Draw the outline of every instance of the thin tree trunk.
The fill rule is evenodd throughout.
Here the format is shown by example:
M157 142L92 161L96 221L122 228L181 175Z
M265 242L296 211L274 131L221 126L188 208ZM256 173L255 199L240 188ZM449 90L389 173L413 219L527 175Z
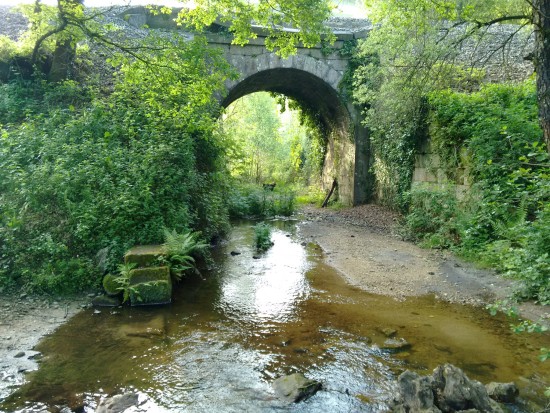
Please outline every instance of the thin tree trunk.
M533 0L533 21L535 29L536 40L535 63L537 82L537 92L539 107L539 118L545 141L548 150L550 153L550 0Z

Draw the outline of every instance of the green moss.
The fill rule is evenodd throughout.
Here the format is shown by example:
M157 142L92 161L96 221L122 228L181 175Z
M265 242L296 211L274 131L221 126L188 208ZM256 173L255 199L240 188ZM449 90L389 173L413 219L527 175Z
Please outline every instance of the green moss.
M103 287L108 296L114 296L119 295L121 291L120 291L119 287L122 286L116 280L118 277L114 275L110 274L108 274L104 276L103 281Z
M130 301L132 305L165 304L171 302L172 286L169 267L150 267L148 268L141 268L135 269L130 272L129 279Z
M144 283L140 283L133 286L130 291L130 301L133 306L140 305L163 304L167 304L171 302L172 289L172 285L171 281L161 280L163 281L153 281Z
M160 256L164 255L164 248L160 245L147 245L143 246L137 246L129 250L125 255L124 259L126 264L135 263L139 267L148 267L153 266Z
M166 266L161 267L157 267L137 268L130 271L129 278L129 286L135 285L141 283L155 281L164 281L162 280L170 281L170 269Z

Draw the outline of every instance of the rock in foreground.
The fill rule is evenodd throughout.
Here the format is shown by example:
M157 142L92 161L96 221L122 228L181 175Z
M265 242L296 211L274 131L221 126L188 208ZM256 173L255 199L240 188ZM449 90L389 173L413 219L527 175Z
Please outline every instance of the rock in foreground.
M294 374L283 376L275 380L272 385L277 395L291 402L298 402L307 399L316 393L322 386L320 382L308 379L299 373L294 373Z
M490 413L502 413L503 411L499 404L490 398L486 388L479 382L468 378L461 369L449 364L445 364L436 368L431 376L421 376L414 372L406 371L398 377L399 395L394 401L390 409L395 412L416 412L449 413L463 411L476 411Z

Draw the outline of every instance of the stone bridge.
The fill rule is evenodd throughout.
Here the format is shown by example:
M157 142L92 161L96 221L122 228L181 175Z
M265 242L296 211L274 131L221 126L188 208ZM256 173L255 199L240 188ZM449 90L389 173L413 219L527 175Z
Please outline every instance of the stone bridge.
M221 33L212 33L207 35L209 44L222 49L227 60L239 73L238 80L227 80L227 94L220 100L225 108L234 101L248 94L261 91L269 91L283 94L298 101L302 105L318 114L327 143L327 148L322 177L324 189L328 190L335 179L338 183L338 194L341 201L346 204L363 204L372 196L368 178L369 164L368 133L361 124L359 110L343 97L340 85L348 67L348 58L339 52L346 43L367 36L369 28L367 21L355 19L335 19L330 25L338 39L332 47L323 49L319 46L312 48L299 47L296 54L284 59L267 50L265 46L266 35L261 28L254 28L258 37L245 46L231 45L231 37L223 27L217 27ZM156 16L151 14L144 8L135 8L125 11L123 18L131 25L138 27L146 25L150 28L174 28L173 18L177 10L170 16Z

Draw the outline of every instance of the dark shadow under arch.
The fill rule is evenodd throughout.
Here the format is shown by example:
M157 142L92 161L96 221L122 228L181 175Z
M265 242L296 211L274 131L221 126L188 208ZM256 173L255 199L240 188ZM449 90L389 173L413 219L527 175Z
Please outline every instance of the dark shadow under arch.
M320 115L320 119L325 129L333 131L335 128L347 132L349 128L350 118L348 111L342 102L337 92L323 80L303 70L288 68L278 68L261 71L241 81L233 87L222 101L222 106L226 107L236 100L246 95L261 91L266 91L280 93L296 100L307 108Z

